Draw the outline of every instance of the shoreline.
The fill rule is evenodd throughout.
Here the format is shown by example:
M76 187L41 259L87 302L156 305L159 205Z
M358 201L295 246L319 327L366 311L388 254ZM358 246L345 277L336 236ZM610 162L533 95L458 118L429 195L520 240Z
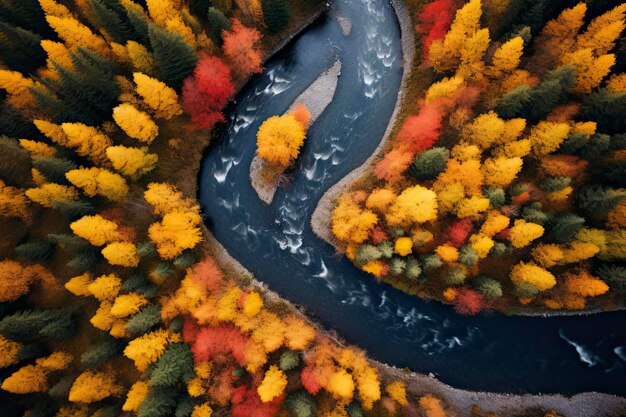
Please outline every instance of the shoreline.
M363 176L371 166L372 162L382 152L390 138L403 102L408 81L410 79L415 55L416 44L411 17L404 0L390 0L400 26L403 59L402 64L404 69L401 83L395 107L384 134L378 146L363 164L357 167L326 191L319 201L311 217L310 223L314 234L324 241L337 248L331 229L330 221L334 204L341 194L352 186L352 184Z

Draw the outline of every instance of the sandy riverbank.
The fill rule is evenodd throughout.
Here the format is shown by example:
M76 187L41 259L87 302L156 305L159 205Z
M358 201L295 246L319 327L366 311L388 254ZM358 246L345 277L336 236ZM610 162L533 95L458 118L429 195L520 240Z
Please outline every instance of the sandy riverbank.
M339 77L341 73L341 63L338 59L333 65L323 73L291 104L286 113L290 112L301 104L307 107L311 116L309 125L313 124L317 118L321 115L332 101L335 93ZM279 185L280 177L276 177L273 181L269 181L263 176L263 172L267 170L265 162L255 154L250 167L250 178L251 184L261 200L268 204L270 204Z
M404 0L390 0L395 10L400 25L404 72L395 108L383 137L377 148L363 164L355 169L326 191L319 201L311 219L312 231L319 237L330 244L336 246L332 235L330 222L332 210L335 202L343 192L350 188L354 181L363 176L383 149L390 138L397 117L402 105L407 83L410 78L416 51L414 31L411 17Z

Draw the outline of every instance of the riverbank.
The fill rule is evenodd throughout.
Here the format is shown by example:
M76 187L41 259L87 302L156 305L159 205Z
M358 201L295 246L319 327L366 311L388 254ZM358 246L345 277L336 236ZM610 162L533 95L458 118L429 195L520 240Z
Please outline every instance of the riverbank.
M390 0L395 11L400 27L403 58L402 64L404 69L400 88L395 107L386 130L378 146L365 162L356 168L334 185L321 197L311 218L311 226L314 233L320 238L333 246L338 247L331 232L331 217L335 201L369 170L376 159L386 147L394 129L397 120L405 101L407 86L412 74L416 52L416 44L414 28L410 13L404 0Z
M310 111L310 119L309 126L313 124L333 100L341 70L341 63L338 59L330 68L325 71L291 104L286 113L293 111L298 105L303 105ZM250 166L250 177L251 185L257 193L260 199L269 205L272 200L281 180L281 176L278 176L269 181L264 174L268 168L265 166L265 162L256 154Z

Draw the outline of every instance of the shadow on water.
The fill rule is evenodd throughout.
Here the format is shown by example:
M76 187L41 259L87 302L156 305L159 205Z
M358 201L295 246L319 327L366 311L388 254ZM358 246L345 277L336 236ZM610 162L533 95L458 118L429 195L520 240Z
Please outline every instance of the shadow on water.
M336 21L330 16L323 17L267 63L264 73L254 77L227 110L228 121L206 153L200 174L199 200L207 217L207 225L227 250L259 279L290 301L305 306L310 315L327 327L335 329L348 341L366 349L373 358L386 363L424 373L432 372L444 382L463 389L519 393L575 393L587 391L626 394L626 312L598 314L586 317L508 317L496 314L483 314L473 317L460 316L447 306L418 299L376 282L345 259L337 259L332 248L313 234L308 222L317 202L326 190L367 158L380 142L395 105L402 75L402 56L398 23L389 2L384 0L336 0L336 13L352 20L351 36L344 37ZM289 187L278 191L270 207L262 203L250 185L249 167L255 152L256 130L267 117L284 113L294 99L339 58L343 64L334 100L311 128Z

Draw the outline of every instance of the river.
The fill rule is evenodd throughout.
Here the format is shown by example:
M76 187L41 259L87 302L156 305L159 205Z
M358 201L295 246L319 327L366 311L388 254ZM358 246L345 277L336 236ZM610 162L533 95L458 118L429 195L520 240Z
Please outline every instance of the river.
M208 227L230 254L268 286L285 298L306 308L307 314L328 328L334 329L349 342L363 348L376 360L422 373L433 373L438 379L455 387L477 391L521 393L574 393L593 391L626 395L626 312L605 313L588 316L524 317L485 313L470 317L458 315L448 306L407 295L375 280L335 253L334 249L314 235L309 224L311 215L324 192L367 158L379 144L394 109L402 77L402 56L399 24L388 0L334 0L333 5L338 15L348 18L352 24L350 36L344 36L336 20L328 13L267 62L265 72L252 78L226 112L228 123L219 131L205 155L199 177L199 198ZM283 114L295 98L338 59L343 65L334 100L311 127L289 187L278 190L271 205L267 206L258 198L249 181L249 167L255 153L256 132L261 123L270 116Z

